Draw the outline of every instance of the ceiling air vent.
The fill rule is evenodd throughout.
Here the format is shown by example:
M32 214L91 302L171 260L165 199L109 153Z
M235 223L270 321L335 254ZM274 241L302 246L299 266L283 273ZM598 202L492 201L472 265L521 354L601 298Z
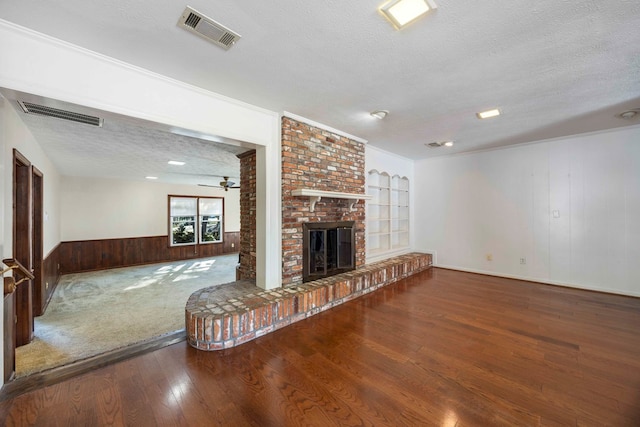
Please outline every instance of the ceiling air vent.
M241 37L240 35L227 28L215 21L187 6L180 19L178 25L185 29L194 33L219 46L226 50L230 49Z
M101 127L103 123L103 119L98 117L83 114L69 111L22 101L17 101L20 106L25 113L51 117L77 122L91 125Z
M426 144L429 148L439 148L443 145L441 143L437 142L434 142Z

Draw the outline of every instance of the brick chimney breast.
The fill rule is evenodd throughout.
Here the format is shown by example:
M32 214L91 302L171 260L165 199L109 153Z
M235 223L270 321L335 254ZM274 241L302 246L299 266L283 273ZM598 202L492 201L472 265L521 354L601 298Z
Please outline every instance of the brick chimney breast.
M348 199L322 198L315 206L314 212L310 212L310 202L308 197L297 197L290 194L293 190L303 188L335 192L365 194L365 155L363 143L287 117L282 118L282 238L283 286L301 285L303 277L303 222L328 222L355 221L355 260L356 269L365 264L365 208L363 200L356 203L354 211L350 211Z

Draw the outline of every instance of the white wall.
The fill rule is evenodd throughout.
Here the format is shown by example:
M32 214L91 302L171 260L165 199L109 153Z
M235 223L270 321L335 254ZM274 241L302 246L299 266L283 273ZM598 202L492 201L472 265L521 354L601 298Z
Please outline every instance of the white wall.
M42 151L31 134L26 128L7 100L0 96L0 249L1 259L13 257L13 224L12 220L13 190L13 149L15 148L43 173L44 191L44 209L45 215L43 227L43 251L45 256L60 242L59 205L59 175ZM0 330L4 330L3 317L4 305L0 305ZM3 357L4 353L0 351L0 366L4 366ZM4 377L0 374L0 385ZM0 346L4 345L0 337Z
M611 131L581 135L504 149L418 161L415 165L415 209L420 216L419 227L414 227L417 249L436 252L436 264L440 266L623 294L640 296L640 268L636 265L640 259L640 139L640 125ZM488 254L492 255L492 262L485 259ZM526 264L520 264L520 258L526 258Z
M366 144L365 147L365 178L368 179L368 175L370 171L375 169L379 172L387 172L392 178L394 175L409 178L409 195L410 217L410 231L414 230L415 219L414 201L413 203L416 186L414 180L414 161ZM390 253L377 257L367 257L366 263L375 262L404 252L408 252L409 250L402 250L404 251ZM415 243L414 238L415 234L411 232L411 236L410 249L415 248Z
M13 231L12 218L13 188L13 148L17 149L24 156L38 169L43 173L44 191L43 256L47 256L49 252L55 248L60 241L60 206L59 201L60 175L44 153L35 139L23 123L7 99L0 97L0 144L2 144L3 172L3 199L5 210L2 225L3 230L2 249L2 258L11 257L13 253L12 241Z
M123 180L80 177L63 177L61 189L61 240L66 241L155 236L168 234L168 195L203 196L225 197L224 232L240 231L240 213L239 190L225 191L221 189L184 185L169 184L152 181L127 181Z

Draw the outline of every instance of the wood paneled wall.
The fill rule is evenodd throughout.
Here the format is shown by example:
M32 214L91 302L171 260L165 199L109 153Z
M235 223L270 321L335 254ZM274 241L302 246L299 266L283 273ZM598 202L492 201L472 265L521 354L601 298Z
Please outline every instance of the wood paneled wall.
M34 305L35 315L38 316L43 314L58 283L61 274L59 266L60 264L60 253L61 243L53 249L43 261L42 270L42 278L40 283L34 283L35 292L34 293L35 298Z
M224 232L224 242L218 243L172 247L168 247L168 235L160 236L114 239L62 242L60 246L60 274L66 274L145 264L214 256L239 252L239 232Z

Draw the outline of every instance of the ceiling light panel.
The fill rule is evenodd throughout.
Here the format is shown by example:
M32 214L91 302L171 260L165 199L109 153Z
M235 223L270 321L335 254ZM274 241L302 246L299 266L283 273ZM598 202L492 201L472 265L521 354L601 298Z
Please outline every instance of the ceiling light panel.
M476 113L477 117L480 119L485 119L499 116L500 114L500 110L498 109L490 109L492 110L487 110L482 112Z
M170 160L169 162L168 160L168 164L171 165L181 166L185 165L185 162L179 161Z
M437 6L433 0L391 0L383 5L379 10L397 29L401 29L418 18L430 11L437 8Z

